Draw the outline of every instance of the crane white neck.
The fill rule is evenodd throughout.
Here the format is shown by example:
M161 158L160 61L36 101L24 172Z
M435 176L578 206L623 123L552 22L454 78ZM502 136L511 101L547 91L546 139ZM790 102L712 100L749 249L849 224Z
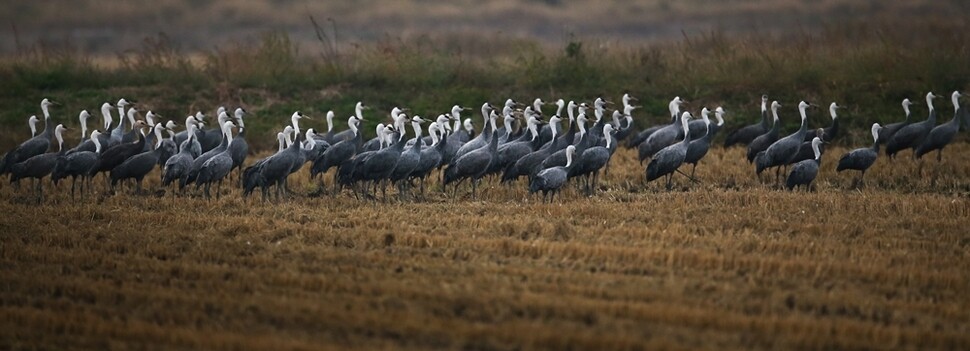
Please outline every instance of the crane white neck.
M36 135L37 129L36 125L37 121L36 117L32 116L28 121L28 124L30 128L32 137Z
M164 129L161 124L156 124L153 128L154 134L156 138L156 146L155 144L156 149L160 147L161 146L163 137L162 136L162 129Z
M773 117L773 121L775 122L779 121L778 112L779 105L773 104L771 108L772 115Z
M363 116L362 113L363 107L362 105L358 103L355 107L355 115L358 119L363 120Z
M961 96L958 91L953 91L955 92L951 95L951 99L954 109L955 114L959 109L959 97Z
M604 126L603 130L603 134L605 138L606 146L604 146L608 149L610 148L613 137L609 134L611 134L613 129L612 127L607 125L608 126Z
M299 124L299 116L294 114L291 118L291 123L294 130L294 135L299 135L300 131Z
M534 117L530 116L528 120L527 121L527 128L530 132L532 135L531 141L533 141L537 138L539 134L537 128L537 119Z
M807 115L806 111L807 107L806 105L800 105L799 107L799 111L801 118L803 122L807 119Z
M95 145L96 149L95 152L96 154L100 154L102 149L102 146L100 141L96 134L92 134L91 138L90 138Z
M81 139L83 139L87 135L86 130L87 132L87 113L86 111L82 111L82 113L79 118L80 125L81 131Z
M878 123L874 123L871 129L872 137L873 135L874 142L878 142L879 132L881 128L881 127Z
M104 128L107 132L113 120L110 113L110 105L106 103L104 103L101 108L102 115L103 115Z
M134 128L135 120L135 115L137 112L138 111L134 108L130 109L129 109L127 113L127 117L132 127L133 128Z
M566 111L571 123L575 121L575 117L574 113L576 106L571 100L570 102L567 106L567 107Z
M55 134L56 139L58 142L58 151L62 151L63 149L63 137L62 133L63 129L59 124L59 128L55 128L54 134Z
M926 99L927 105L929 110L932 111L934 110L934 107L932 102L934 97L935 97L932 93L928 93L926 97Z
M43 114L45 118L45 120L50 118L49 108L48 104L41 104Z
M684 140L688 140L690 139L689 130L689 119L688 121L689 116L690 116L688 112L684 112L682 116L681 117L682 128L684 132Z
M429 124L428 133L432 140L432 142L430 146L433 147L437 145L439 141L438 133L439 133L438 129L440 128L437 122L435 122L430 125Z
M412 121L412 127L415 133L415 137L419 139L422 137L422 133L423 131L421 127L419 122L415 121Z
M124 104L118 104L117 107L119 115L119 123L120 125L125 118L125 113Z
M570 145L569 147L568 145L566 152L567 162L565 166L567 168L571 167L572 164L575 151L575 146Z
M349 128L355 136L358 134L358 128L357 124L358 124L356 117L352 117L348 120L348 124Z

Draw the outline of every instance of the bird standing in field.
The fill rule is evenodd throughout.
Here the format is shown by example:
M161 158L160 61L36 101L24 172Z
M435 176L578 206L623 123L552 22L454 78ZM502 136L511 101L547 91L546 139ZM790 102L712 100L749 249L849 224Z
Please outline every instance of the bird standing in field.
M646 177L648 182L654 180L663 176L667 176L666 187L669 191L672 186L672 177L674 172L678 170L685 160L690 141L689 128L689 120L691 116L689 112L684 112L680 119L683 131L683 139L678 143L665 147L652 156L651 160L646 169Z
M795 132L785 137L780 139L767 148L764 153L756 161L756 172L759 176L762 171L768 168L787 166L797 151L801 144L807 131L808 119L806 109L812 105L802 100L799 105L799 110L801 118L801 124L799 129Z
M914 104L908 98L904 98L902 102L902 106L904 110L905 114L905 119L901 122L891 123L886 125L881 129L878 142L881 144L886 144L892 137L896 132L907 125L911 124L911 115L910 106Z
M748 145L746 156L749 163L753 162L758 154L759 153L764 151L776 141L779 139L780 122L779 124L778 110L782 105L776 101L773 101L771 105L771 112L773 120L771 127L768 131L754 138Z
M760 122L740 128L730 133L725 140L724 146L725 148L730 147L736 144L747 145L751 143L755 138L768 132L770 128L768 109L768 99L767 95L762 95L761 100L761 118Z
M898 130L887 143L885 153L889 156L890 160L894 160L897 153L906 149L913 149L915 154L915 149L919 146L934 127L937 116L937 112L933 105L933 101L937 96L930 92L926 96L926 101L929 112L927 119L923 121L910 124L903 127Z
M575 167L574 158L577 148L573 145L568 145L566 149L567 162L565 166L558 166L545 169L538 173L531 181L529 187L529 192L534 194L541 191L543 194L543 203L545 201L547 194L552 194L549 198L550 203L554 199L556 194L560 192L561 188L565 183L569 176L570 171Z
M11 176L10 180L12 184L23 178L31 178L35 179L37 195L37 203L43 202L43 178L51 174L57 163L58 158L64 155L65 150L63 147L63 131L68 130L59 123L54 129L54 134L58 144L58 152L54 153L44 153L30 157L22 162L13 165L10 169Z
M716 131L708 117L707 107L702 109L702 117L706 127L706 130L702 137L690 141L685 157L684 162L692 165L692 168L690 178L694 179L697 163L708 153L713 135ZM723 113L722 109L718 106L718 116Z
M865 173L874 163L878 157L879 149L879 141L882 128L878 123L873 123L871 130L874 141L871 147L855 149L844 154L840 159L837 168L838 173L844 170L857 170L862 172L858 179L858 183L863 184Z
M48 151L51 146L51 139L54 127L49 111L49 107L57 104L46 98L41 101L41 108L45 118L45 128L41 133L27 140L14 149L8 152L0 163L0 175L6 174L10 172L13 165L20 163L34 156L42 154Z
M232 169L233 165L230 146L233 141L230 129L237 126L231 121L226 121L223 126L224 139L229 143L223 151L215 155L205 162L199 172L196 184L196 190L200 185L204 185L204 194L207 199L211 198L210 191L210 187L212 183L217 183L217 188L216 193L218 198L220 191L222 181L229 173Z
M76 151L65 155L59 158L52 173L52 181L56 186L60 180L69 176L72 178L71 189L71 198L74 199L77 178L81 177L81 200L83 201L86 182L89 187L92 174L92 170L97 163L102 151L101 134L99 130L93 130L89 139L95 146L95 151Z
M832 121L830 127L821 128L817 130L808 130L803 141L810 142L817 136L820 136L824 144L830 142L838 135L839 129L839 122L837 114L837 109L843 108L843 106L838 106L835 102L831 102L829 110ZM824 131L823 135L819 135L819 130Z
M111 188L113 192L116 183L129 179L133 179L136 181L135 194L141 193L141 185L142 181L147 174L152 171L159 162L161 153L174 153L174 149L165 149L173 146L160 143L157 149L141 152L128 158L123 162L110 170ZM153 127L154 132L159 135L164 128L160 122Z
M935 150L937 151L937 161L942 163L942 152L945 147L950 144L961 127L962 115L966 113L960 106L958 99L962 96L958 91L954 91L951 97L954 108L954 117L948 122L934 127L915 150L915 158L920 160L922 156Z
M787 189L792 191L795 187L803 185L809 190L813 190L814 188L812 184L817 176L822 153L819 147L823 141L817 137L812 140L813 147L815 154L815 158L811 160L804 160L794 165L787 179L786 184Z

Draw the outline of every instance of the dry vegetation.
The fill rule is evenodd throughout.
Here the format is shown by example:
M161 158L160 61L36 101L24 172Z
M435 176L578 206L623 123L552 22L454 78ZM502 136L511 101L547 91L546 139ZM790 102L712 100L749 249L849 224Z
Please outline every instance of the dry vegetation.
M715 27L732 33L770 32L774 33L817 29L824 25L863 19L868 21L911 22L930 17L936 22L964 22L958 14L968 12L968 3L958 0L912 0L908 1L846 0L803 1L799 0L678 0L601 0L594 3L578 0L405 0L327 1L260 0L228 1L166 0L114 2L109 4L94 0L50 0L39 2L11 2L0 13L0 22L8 39L0 43L0 52L11 52L38 39L71 41L88 53L111 54L135 47L144 37L167 32L193 51L224 47L232 41L246 41L269 29L288 31L300 44L311 45L316 41L307 17L313 15L320 19L334 18L339 29L339 39L344 45L375 40L385 36L419 36L427 33L496 34L542 39L559 43L565 33L573 32L592 37L607 37L639 42L680 38L683 31L693 34Z
M317 349L321 348L452 349L970 349L970 233L970 147L962 141L945 152L943 165L928 161L924 177L913 176L915 164L903 155L893 172L884 158L871 170L867 189L850 190L853 175L834 173L835 160L846 149L834 146L824 157L817 192L785 192L757 183L740 149L714 149L698 170L701 183L664 192L659 184L641 185L642 171L630 149L620 151L599 195L585 199L572 189L558 202L543 205L525 195L523 187L486 186L481 200L454 199L432 191L424 201L357 202L348 192L338 196L305 196L316 188L303 171L291 180L297 197L277 204L241 199L236 188L211 203L197 197L101 195L84 203L71 202L63 185L45 206L27 205L27 189L0 188L0 233L0 349L118 349L141 348L218 349Z
M597 7L578 1L476 1L478 13L465 11L470 2L396 1L339 2L158 0L149 2L52 1L9 4L0 21L16 25L19 40L0 44L0 150L7 151L27 136L24 122L44 96L64 104L53 109L55 123L76 127L78 112L124 96L170 119L221 105L247 107L247 138L257 153L273 148L274 135L295 109L319 117L331 108L344 117L359 99L369 105L365 135L396 105L427 117L452 104L473 105L491 101L633 95L645 106L634 114L640 127L663 122L668 100L677 94L690 100L689 111L722 104L728 111L726 131L754 121L761 93L782 101L784 130L794 130L796 101L845 104L842 138L827 147L815 192L787 192L759 182L739 149L713 149L698 169L698 184L678 176L674 192L644 181L632 150L619 150L598 194L588 199L571 188L550 205L528 196L522 183L509 187L487 183L479 199L470 199L465 188L456 199L434 189L417 201L358 201L350 193L326 194L303 172L290 178L295 198L269 204L224 187L221 198L209 202L196 195L175 197L151 174L146 195L105 194L101 178L94 196L73 202L64 183L37 206L28 182L19 189L0 185L0 349L628 349L970 349L970 148L965 130L945 153L942 165L928 156L922 176L906 151L893 167L882 157L867 176L867 187L856 188L853 173L835 174L836 159L849 148L869 145L869 124L902 120L899 100L966 89L970 76L970 40L963 1L617 1ZM640 41L675 26L676 40ZM319 16L323 38L316 39L305 15ZM828 125L828 117L812 110L811 126ZM937 105L946 121L952 111L948 100ZM337 41L326 17L338 14ZM64 41L33 41L44 33L56 39L65 30ZM326 130L318 118L301 125Z

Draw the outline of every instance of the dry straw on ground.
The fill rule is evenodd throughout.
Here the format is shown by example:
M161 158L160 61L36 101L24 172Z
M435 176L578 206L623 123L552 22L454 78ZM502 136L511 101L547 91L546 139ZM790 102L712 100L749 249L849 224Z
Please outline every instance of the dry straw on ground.
M323 348L460 349L963 349L970 348L970 256L969 146L962 141L946 151L942 165L927 159L923 177L914 176L915 164L903 154L892 172L886 159L879 159L863 189L853 189L852 174L835 174L834 163L844 149L835 146L824 157L816 192L785 192L758 183L739 149L714 149L698 169L699 184L689 185L681 176L675 191L664 192L659 184L642 185L643 170L630 150L620 150L599 194L587 199L571 189L553 204L543 204L525 195L524 186L487 185L480 200L446 197L435 191L420 201L356 201L350 195L307 197L316 187L302 172L290 181L299 196L279 204L241 199L235 188L213 201L192 197L113 195L72 203L62 185L43 206L28 205L28 189L0 188L0 233L0 349L117 349L142 348L243 349L318 349Z

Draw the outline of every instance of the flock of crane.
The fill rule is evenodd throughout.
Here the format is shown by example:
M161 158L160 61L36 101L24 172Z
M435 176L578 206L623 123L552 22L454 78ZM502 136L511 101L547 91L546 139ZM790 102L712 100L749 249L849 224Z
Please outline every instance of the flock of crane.
M415 181L424 195L426 179L438 170L443 191L453 183L454 192L467 179L473 198L482 179L493 175L505 183L526 177L530 193L542 193L542 199L552 201L569 180L575 178L587 195L591 195L621 141L638 150L640 163L649 160L645 172L647 182L665 177L668 190L675 172L694 180L694 170L710 149L712 140L724 124L724 108L701 108L700 119L680 108L686 102L677 96L668 104L671 121L635 133L632 114L636 99L624 93L621 107L610 109L611 102L597 97L591 105L558 99L556 112L546 120L542 108L551 104L536 98L531 106L507 99L500 111L487 102L480 107L484 125L477 134L471 118L462 119L462 112L470 109L457 105L433 119L406 115L407 109L393 107L388 124L377 124L375 138L364 141L360 127L367 107L359 101L347 121L348 129L334 133L334 111L326 113L327 130L324 134L310 128L301 133L300 120L309 117L298 111L293 113L287 126L277 134L277 152L246 167L249 152L244 121L247 110L218 108L213 128L206 129L206 116L201 112L186 117L183 130L176 133L176 121L155 121L161 117L149 110L140 120L138 107L124 99L102 104L103 128L88 132L89 111L79 112L81 140L72 148L64 147L65 126L53 123L49 108L56 104L45 98L41 103L45 129L38 134L36 115L28 119L32 137L4 155L0 164L0 175L9 174L11 183L33 177L38 203L43 199L43 180L49 176L54 185L70 176L72 199L80 177L80 198L90 191L92 179L103 172L111 194L118 183L134 179L136 193L141 190L142 180L160 165L162 187L177 185L181 194L192 184L209 199L213 184L219 197L221 185L235 169L245 197L259 188L265 201L274 185L276 198L288 196L287 179L308 163L311 180L333 170L333 191L350 188L357 197L374 198L390 184L396 186L401 197L414 196ZM775 167L777 182L784 168L791 166L785 185L789 190L801 185L810 188L817 174L824 144L839 136L838 104L828 106L832 121L829 127L809 130L807 110L815 105L802 101L798 106L802 124L798 130L781 138L778 113L781 103L762 97L760 122L735 130L727 136L724 146L747 145L747 160L755 165L756 175ZM970 117L959 105L960 92L952 92L954 115L949 122L936 126L937 112L932 101L938 97L931 92L925 96L929 114L925 121L912 122L909 98L902 101L906 120L884 126L872 124L873 146L853 150L840 157L837 170L861 170L860 182L877 158L881 143L890 159L904 149L913 149L915 159L936 150L939 160L944 149ZM693 166L689 175L679 170L684 164ZM114 123L113 109L117 109L118 121Z

